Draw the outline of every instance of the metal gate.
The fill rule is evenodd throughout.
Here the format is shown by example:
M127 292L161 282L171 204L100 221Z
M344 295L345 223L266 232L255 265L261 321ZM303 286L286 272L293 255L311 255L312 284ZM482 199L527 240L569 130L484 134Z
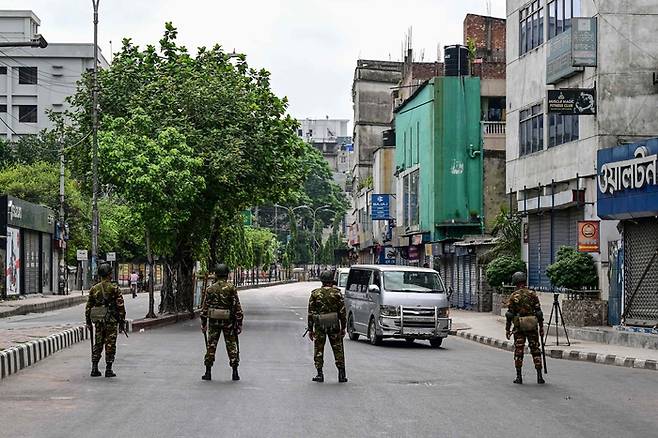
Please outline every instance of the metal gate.
M652 219L641 220L624 222L624 249L623 253L624 285L624 307L623 311L626 317L626 324L641 326L655 326L658 322L658 294L655 289L658 282L658 257L656 253L658 249L658 220Z
M40 237L39 233L25 230L23 239L24 249L24 255L22 259L24 264L24 294L35 294L41 292L39 281L39 269Z
M620 241L613 241L609 243L608 253L609 267L609 282L610 286L608 304L608 323L613 326L621 324L621 302L623 290L623 248Z
M42 263L41 279L42 293L48 293L52 292L52 268L53 264L52 249L52 235L44 233L41 236L41 265Z

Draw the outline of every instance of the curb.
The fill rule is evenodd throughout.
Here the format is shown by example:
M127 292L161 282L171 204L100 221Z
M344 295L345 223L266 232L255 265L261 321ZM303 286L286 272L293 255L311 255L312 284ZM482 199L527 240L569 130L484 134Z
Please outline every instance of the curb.
M628 357L591 352L585 352L574 350L567 350L553 349L547 348L546 355L554 359L558 359L578 361L631 368L651 370L658 370L658 361L652 360L646 360ZM459 337L493 347L509 351L514 351L514 342L478 335L469 332L461 331L456 331L454 334ZM528 353L528 348L526 347L524 352Z
M163 317L150 319L146 319L132 320L130 323L130 332L139 331L143 329L152 329L174 324L180 321L188 321L196 318L200 313L200 309L196 309L194 312L194 317L191 317L189 313L185 312L176 314L167 315Z
M44 359L58 351L68 347L76 343L89 338L89 333L85 326L79 326L55 334L4 350L0 351L0 380L5 378Z

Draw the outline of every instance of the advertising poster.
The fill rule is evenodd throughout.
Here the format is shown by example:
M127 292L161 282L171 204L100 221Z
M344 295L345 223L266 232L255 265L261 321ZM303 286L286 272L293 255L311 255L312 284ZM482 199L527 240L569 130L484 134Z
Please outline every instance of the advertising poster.
M21 263L20 256L20 232L18 229L7 227L7 245L6 268L6 286L7 296L19 295L20 291L20 267Z
M600 252L600 242L599 237L600 221L578 221L578 250L581 252L592 252L596 253Z

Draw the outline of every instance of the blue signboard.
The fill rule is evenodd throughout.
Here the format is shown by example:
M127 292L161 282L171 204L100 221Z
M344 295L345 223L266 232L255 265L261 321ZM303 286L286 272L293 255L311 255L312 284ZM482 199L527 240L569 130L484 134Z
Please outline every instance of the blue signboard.
M381 248L379 255L379 264L392 265L396 265L396 256L397 254L394 248L390 246L386 246Z
M386 220L390 219L390 194L372 194L371 203L372 220Z
M658 139L652 139L641 142L597 151L597 167L598 171L597 180L598 190L597 209L599 217L606 219L625 219L649 216L655 216L658 212Z

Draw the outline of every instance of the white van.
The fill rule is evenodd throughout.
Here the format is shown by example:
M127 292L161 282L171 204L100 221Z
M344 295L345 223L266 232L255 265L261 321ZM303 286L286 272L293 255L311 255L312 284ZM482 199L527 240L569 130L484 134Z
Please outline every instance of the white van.
M335 277L336 287L340 289L342 295L344 296L345 294L345 290L350 269L351 268L338 268L335 273Z
M379 345L384 338L399 338L412 342L417 339L428 340L433 347L440 347L444 338L448 336L451 326L449 315L449 300L448 293L439 274L433 269L402 266L382 265L355 265L350 268L345 289L345 298L348 322L347 329L351 340L357 340L362 334L374 345Z

